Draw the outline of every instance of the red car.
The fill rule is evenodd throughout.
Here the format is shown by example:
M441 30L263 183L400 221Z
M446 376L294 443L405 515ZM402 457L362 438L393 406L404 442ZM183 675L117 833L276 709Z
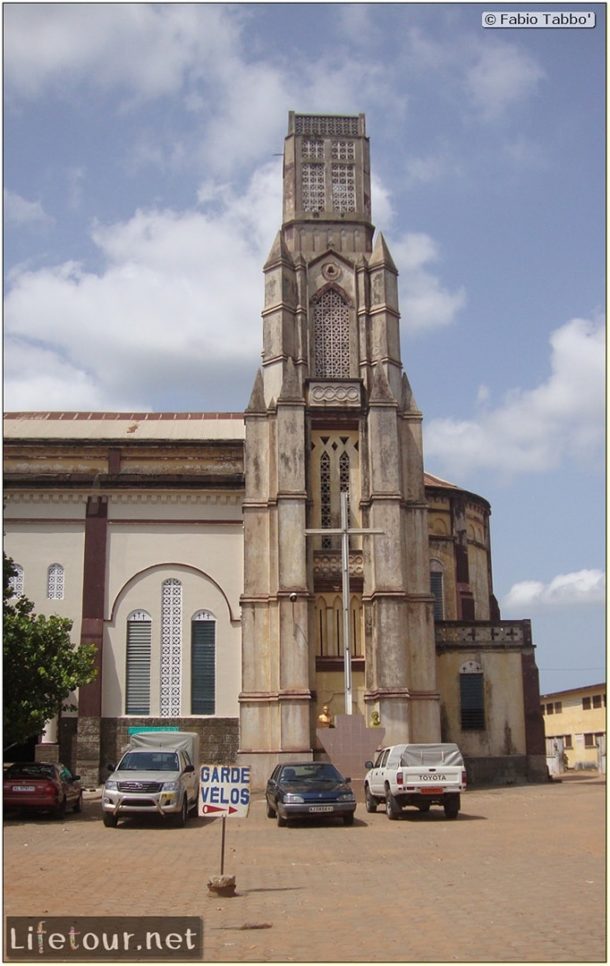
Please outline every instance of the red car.
M4 772L3 795L3 803L5 811L13 808L51 811L56 818L64 819L67 807L72 807L76 813L81 811L83 794L79 776L73 776L68 768L61 764L36 762L12 763Z

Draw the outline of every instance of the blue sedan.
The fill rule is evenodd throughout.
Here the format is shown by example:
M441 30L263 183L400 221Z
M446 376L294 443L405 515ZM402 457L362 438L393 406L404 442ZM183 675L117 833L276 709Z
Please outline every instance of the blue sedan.
M277 765L267 783L266 792L267 815L270 819L276 817L278 826L284 826L290 818L307 818L340 817L346 825L352 825L356 806L355 797L349 783L351 779L342 776L335 766L329 763L307 761L309 762L288 762Z

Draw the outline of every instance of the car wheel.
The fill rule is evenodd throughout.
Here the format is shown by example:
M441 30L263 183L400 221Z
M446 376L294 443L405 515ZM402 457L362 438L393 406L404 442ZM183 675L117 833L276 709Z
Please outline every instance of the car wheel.
M82 791L77 798L74 804L74 813L78 813L82 812Z
M365 805L367 813L372 813L376 812L378 803L377 800L371 793L368 784L365 788Z
M401 809L396 799L391 792L389 786L386 786L386 813L389 820L397 820L401 813Z
M344 825L349 826L353 825L354 821L354 813L353 812L349 813L348 813L343 816L343 821Z
M108 812L103 812L103 824L107 827L116 828L118 823L118 818L115 814Z
M66 801L65 796L55 807L53 813L55 818L59 820L65 819L66 813Z
M178 827L185 827L187 823L189 813L187 797L184 795L180 812L177 817L177 823Z
M459 796L455 796L455 797L445 803L444 806L445 817L448 819L456 819L459 813L460 805Z
M276 816L276 812L267 801L266 810L266 814L268 818L273 818Z
M279 811L278 809L276 816L277 823L278 827L285 827L287 824L287 820L281 816Z

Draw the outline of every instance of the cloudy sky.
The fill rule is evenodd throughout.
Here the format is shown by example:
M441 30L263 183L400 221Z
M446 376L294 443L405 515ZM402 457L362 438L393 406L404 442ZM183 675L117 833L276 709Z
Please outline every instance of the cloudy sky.
M505 618L532 618L543 692L604 681L604 365L605 5L591 3L598 25L593 29L484 29L481 14L489 10L570 11L576 4L96 4L5 4L4 9L5 410L242 410L249 397L261 351L262 266L281 220L281 155L289 112L366 113L373 165L373 221L383 231L400 272L403 360L424 418L426 467L491 501L495 591Z

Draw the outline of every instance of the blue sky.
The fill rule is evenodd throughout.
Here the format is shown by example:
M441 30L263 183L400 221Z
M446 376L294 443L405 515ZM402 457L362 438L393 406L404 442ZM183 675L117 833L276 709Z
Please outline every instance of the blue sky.
M400 273L403 361L423 415L426 469L486 497L491 503L495 590L505 618L531 617L543 692L605 680L604 618L605 164L605 4L588 4L598 19L595 29L483 29L480 16L486 10L572 10L577 4L12 4L4 6L5 409L242 410L249 397L261 351L262 266L281 220L281 156L289 111L366 114L372 154L374 223L385 235Z

